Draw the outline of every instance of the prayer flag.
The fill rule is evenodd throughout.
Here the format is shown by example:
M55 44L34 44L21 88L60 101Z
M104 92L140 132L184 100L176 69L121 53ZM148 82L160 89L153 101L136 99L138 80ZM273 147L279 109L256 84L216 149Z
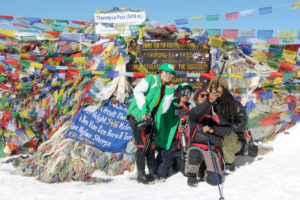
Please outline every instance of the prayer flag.
M267 39L266 43L269 44L279 44L279 40L278 37L272 37L271 39Z
M124 33L127 26L127 24L115 24L115 28L119 33L123 34Z
M217 15L206 15L206 20L209 21L218 21L219 19L219 14L215 14Z
M178 25L188 24L188 23L187 19L178 19L174 21L176 22L175 23Z
M254 9L249 9L251 10L246 10L242 11L238 14L240 14L240 17L251 16L253 15L254 11Z
M234 20L238 19L238 12L232 12L230 13L225 13L225 19L228 20Z
M209 37L210 36L221 36L221 29L207 29L206 31Z
M10 16L0 15L0 19L11 20L13 19L13 16Z
M223 35L222 33L223 37L231 38L235 39L238 38L238 30L236 29L223 29Z
M296 32L298 31L294 30L280 30L279 29L278 34L279 39L287 41L294 41L296 36Z
M256 29L250 29L248 30L240 30L240 36L238 37L243 38L255 38L256 31L254 30Z
M273 37L273 30L258 30L257 33L257 38L262 39L266 39L264 40L269 39Z
M58 23L64 23L69 24L69 20L64 20L56 19L54 20Z
M87 23L83 21L80 21L72 20L72 23L82 25L86 25Z
M202 16L199 16L195 17L190 17L190 20L200 19L204 17Z
M267 7L259 8L259 15L263 15L272 13L272 7L270 6L271 7Z
M295 9L299 7L300 7L300 2L294 2L296 3L291 3L291 9Z

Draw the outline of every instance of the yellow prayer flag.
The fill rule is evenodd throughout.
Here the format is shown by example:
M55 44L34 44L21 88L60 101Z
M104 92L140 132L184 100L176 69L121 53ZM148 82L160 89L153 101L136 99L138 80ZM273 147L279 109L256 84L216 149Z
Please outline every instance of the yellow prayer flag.
M282 78L278 77L274 79L273 84L283 83L282 82Z
M286 57L293 60L297 57L297 52L295 51L283 50L282 56Z
M29 119L30 117L29 113L27 112L29 111L22 111L24 112L19 112L21 118L25 118Z
M139 39L142 39L146 28L144 27L142 28L140 28L139 31Z
M127 26L127 24L115 24L115 28L119 33L123 34L124 33Z
M58 100L58 90L55 90L55 91L53 95L53 101L56 103Z
M192 28L192 33L198 35L202 35L205 29L203 28Z
M218 37L209 36L209 45L216 47L221 47L223 43L223 42L222 38Z
M266 62L266 55L260 50L256 50L252 53L252 57L261 62Z
M53 122L52 118L50 116L49 119L48 117L46 121L47 123L48 124L52 124Z
M232 78L236 78L243 79L243 74L241 73L231 73L230 76Z
M52 86L54 87L60 85L60 82L58 81L54 82L52 82L51 85Z
M0 49L1 51L5 49L5 43L0 43Z
M279 39L287 41L294 41L296 36L297 30L278 30L278 35Z
M74 57L73 60L73 62L78 63L87 63L86 57Z
M68 32L71 33L76 33L78 29L77 27L69 26L65 26Z
M127 43L133 40L134 38L135 37L127 36L125 37L124 38L125 42Z
M27 128L25 128L25 131L30 138L33 138L34 137L34 133L31 129Z
M40 68L42 69L43 68L43 64L32 62L30 64L31 67Z
M291 9L295 9L299 7L300 7L300 2L293 2L295 3L291 3Z
M106 78L101 80L103 81L101 82L106 83L111 81L111 78Z
M92 74L99 75L104 75L106 73L103 71L92 71Z
M195 17L190 17L190 20L200 19L204 17L202 16L199 16Z
M291 63L291 64L295 64L297 63L293 60L291 60L287 58L285 58L285 61Z
M117 63L115 64L119 65L123 63L124 63L125 59L125 57L120 56L118 59Z
M300 70L298 70L297 73L296 77L299 78L300 78Z
M16 37L16 33L19 31L11 30L0 29L0 33L1 33L10 37L14 37L15 38Z
M42 107L45 107L43 108L47 107L47 99L43 99L45 100L42 100Z

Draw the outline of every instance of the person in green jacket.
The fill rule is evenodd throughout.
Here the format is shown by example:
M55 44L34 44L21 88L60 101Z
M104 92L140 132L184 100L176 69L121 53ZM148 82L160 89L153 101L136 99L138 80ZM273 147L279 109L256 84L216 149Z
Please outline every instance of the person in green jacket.
M158 151L159 151L157 159L158 165L157 169L160 179L165 179L170 176L170 171L173 166L184 175L184 160L181 147L181 136L185 137L184 132L184 123L189 111L193 107L189 102L193 89L191 85L187 83L181 83L176 90L176 94L177 98L173 100L171 105L167 112L161 116L161 120L159 132L155 136L155 145Z
M137 176L137 181L146 184L158 178L156 171L155 151L153 144L152 133L158 131L160 126L160 116L167 111L166 107L169 107L173 99L174 91L170 83L173 77L177 75L177 74L172 65L168 63L164 63L159 68L158 74L150 74L141 80L136 86L133 91L134 97L127 111L127 119L128 119L134 134L136 149L136 164L138 173ZM149 171L149 175L145 175L145 159Z

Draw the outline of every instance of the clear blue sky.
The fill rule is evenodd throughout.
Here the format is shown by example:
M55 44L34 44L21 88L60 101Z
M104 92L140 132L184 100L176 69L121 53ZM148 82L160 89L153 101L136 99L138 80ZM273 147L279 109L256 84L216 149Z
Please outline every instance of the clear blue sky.
M88 21L93 18L93 14L96 9L104 10L108 10L114 7L125 7L133 9L140 9L146 12L148 18L152 21L162 21L180 19L204 15L204 19L189 21L188 27L196 28L239 29L261 29L278 31L279 30L300 30L300 8L294 10L287 6L278 6L280 5L300 1L298 0L247 0L249 1L240 0L164 0L77 0L0 0L1 4L0 11L0 15L21 16L28 17L51 18L58 19L81 20ZM225 21L225 13L239 11L247 10L250 9L256 9L253 16L244 17L237 20ZM258 8L273 6L273 14L261 15L258 14ZM220 14L220 20L212 22L206 21L205 16L209 14Z

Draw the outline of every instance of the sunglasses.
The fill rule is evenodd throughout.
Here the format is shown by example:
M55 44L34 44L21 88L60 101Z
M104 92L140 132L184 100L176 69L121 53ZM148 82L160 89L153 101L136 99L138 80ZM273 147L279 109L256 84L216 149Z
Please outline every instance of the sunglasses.
M191 95L191 91L189 90L181 90L181 94L186 94Z
M200 96L198 97L202 98L206 98L210 95L206 93L204 95L203 93L198 95Z

